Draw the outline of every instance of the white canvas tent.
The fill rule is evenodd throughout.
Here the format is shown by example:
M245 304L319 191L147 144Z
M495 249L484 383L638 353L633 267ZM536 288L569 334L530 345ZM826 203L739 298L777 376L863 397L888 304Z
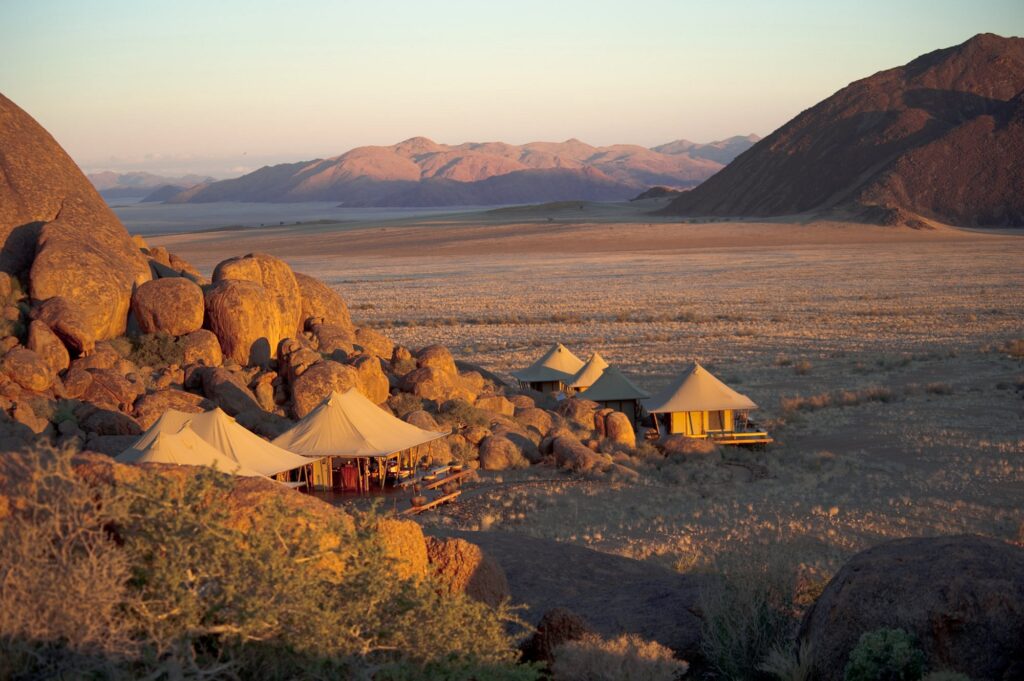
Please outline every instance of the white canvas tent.
M122 463L158 463L195 466L209 466L225 473L248 477L264 477L259 472L242 466L222 453L199 437L187 421L176 430L166 428L153 434L144 445L127 449L115 458Z
M446 436L448 433L424 430L395 417L371 402L356 389L352 388L344 393L333 392L308 414L291 428L273 441L275 445L308 457L324 457L351 460L357 468L360 484L365 489L369 488L370 460L376 460L378 473L383 470L389 459L399 460L402 453ZM385 476L381 474L382 486Z
M583 367L584 363L563 345L556 342L544 355L528 368L511 373L520 383L542 392L548 392L558 390L567 382Z
M255 471L262 475L270 476L304 467L312 463L310 459L279 447L249 431L220 409L216 409L198 414L187 413L171 409L165 412L125 453L143 449L160 434L166 432L177 432L186 423L202 440L238 465Z
M595 352L589 359L574 375L566 384L567 390L584 390L590 387L598 380L609 365L600 354L599 352Z

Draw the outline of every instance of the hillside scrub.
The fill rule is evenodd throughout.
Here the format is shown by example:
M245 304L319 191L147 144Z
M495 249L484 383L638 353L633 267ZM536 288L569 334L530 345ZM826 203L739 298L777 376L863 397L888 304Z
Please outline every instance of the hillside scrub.
M495 610L460 595L445 595L430 579L399 579L387 558L372 514L357 515L353 526L339 520L317 521L317 541L310 541L311 521L277 504L240 530L220 503L230 479L210 469L187 477L147 475L132 483L85 482L71 467L72 452L38 450L19 463L19 492L0 530L0 679L52 677L68 673L107 678L219 677L232 678L412 678L419 669L427 678L469 678L488 669L498 678L535 678L532 668L514 666L517 656L505 624L516 620L505 605Z

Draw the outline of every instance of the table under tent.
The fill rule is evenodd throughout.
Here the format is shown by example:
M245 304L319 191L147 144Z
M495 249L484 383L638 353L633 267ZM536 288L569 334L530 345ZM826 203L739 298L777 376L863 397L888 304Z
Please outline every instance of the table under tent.
M312 474L319 462L281 448L251 432L219 408L201 413L190 413L169 409L127 449L117 459L131 460L145 450L157 439L163 435L180 433L186 426L204 442L236 465L282 482L305 483L312 479Z
M635 385L615 367L609 365L591 386L576 396L580 398L596 402L603 407L610 408L623 413L628 417L635 429L641 418L641 400L648 399L651 395Z
M566 385L583 366L584 362L577 357L561 343L555 343L545 354L528 368L512 373L522 387L542 392L556 392L563 391Z
M291 428L272 442L276 445L307 457L322 457L330 474L313 478L313 489L367 492L377 488L382 489L388 484L397 485L415 475L416 465L426 452L426 445L449 434L425 430L392 416L365 397L357 389L353 388L343 393L333 392Z
M749 421L748 411L759 408L750 398L730 388L714 376L698 363L694 362L664 390L643 403L654 417L655 427L661 432L662 426L668 434L681 434L691 438L711 439L721 444L754 444L769 443L773 441L766 432L760 431Z
M588 360L573 376L565 385L565 391L568 396L585 390L592 386L601 376L602 374L609 365L598 352L595 352Z

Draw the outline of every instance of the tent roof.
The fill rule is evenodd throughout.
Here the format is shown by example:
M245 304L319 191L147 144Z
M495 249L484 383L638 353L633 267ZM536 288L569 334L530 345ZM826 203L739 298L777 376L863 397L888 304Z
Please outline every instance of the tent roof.
M544 355L528 368L512 373L515 378L525 382L564 381L570 378L583 367L584 363L563 345L555 342Z
M130 447L115 458L122 463L159 463L196 466L209 466L223 472L246 477L264 477L259 472L240 465L203 440L190 426L187 420L177 431L169 428L154 433L143 446Z
M305 456L329 456L351 458L387 456L444 437L447 433L424 430L390 415L353 388L343 393L333 392L320 404L290 429L274 440L274 444Z
M637 400L649 398L650 394L639 388L614 366L609 366L591 386L578 395L579 398L595 401Z
M756 409L757 405L748 397L737 392L727 386L705 369L698 363L694 362L675 380L667 388L645 402L646 409L652 413Z
M281 472L295 469L311 463L309 459L281 448L249 431L220 409L216 409L198 414L187 413L171 409L165 412L129 449L141 450L161 432L177 432L186 422L199 437L238 465L254 470L263 475L271 476Z
M602 374L609 365L599 353L595 352L589 359L575 374L567 383L567 387L572 388L587 388L591 386L600 378Z

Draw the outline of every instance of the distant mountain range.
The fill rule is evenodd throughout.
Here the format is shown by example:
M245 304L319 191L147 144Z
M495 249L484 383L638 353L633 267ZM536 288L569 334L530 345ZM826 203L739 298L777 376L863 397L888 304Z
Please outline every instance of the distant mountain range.
M683 139L650 149L634 145L592 146L575 139L559 143L538 142L521 145L494 143L439 144L419 136L394 145L359 147L337 157L265 167L238 178L200 184L167 199L173 203L233 201L274 202L335 201L347 206L418 206L487 205L574 200L624 200L655 184L684 189L698 185L760 139L753 134L700 145Z
M665 212L681 215L770 216L819 211L839 211L882 224L922 224L921 217L959 225L1024 226L1024 40L981 33L960 45L928 53L900 67L887 70L855 82L801 114L752 147L710 180L676 198Z
M168 186L176 187L178 191L169 194L176 194L184 189L202 183L212 182L213 178L206 176L193 174L171 177L163 176L147 172L133 172L119 173L111 171L104 171L86 175L88 179L104 198L110 199L146 197L157 189Z

